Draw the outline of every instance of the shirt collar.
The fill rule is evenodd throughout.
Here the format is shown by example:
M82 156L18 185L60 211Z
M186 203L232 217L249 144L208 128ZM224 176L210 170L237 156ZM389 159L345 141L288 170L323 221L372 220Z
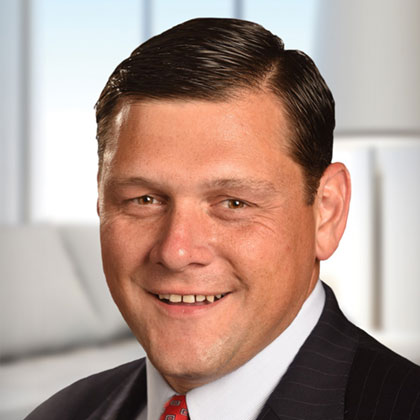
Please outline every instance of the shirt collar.
M325 301L325 292L319 280L314 289L291 324L271 343L250 360L236 370L210 383L194 389L187 393L186 397L189 414L191 419L209 420L213 418L235 420L255 420L264 404L284 374L308 336L319 320ZM175 393L147 358L147 387L148 391L147 414L147 420L155 420L161 415L164 404Z

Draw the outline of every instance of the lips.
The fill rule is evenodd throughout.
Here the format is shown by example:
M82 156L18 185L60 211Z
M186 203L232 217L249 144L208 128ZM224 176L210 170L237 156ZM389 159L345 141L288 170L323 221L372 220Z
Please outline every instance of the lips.
M212 303L219 300L223 298L227 294L204 295L196 294L198 295L190 294L183 295L175 294L159 294L155 296L162 301L169 304L194 304L199 303L203 304Z

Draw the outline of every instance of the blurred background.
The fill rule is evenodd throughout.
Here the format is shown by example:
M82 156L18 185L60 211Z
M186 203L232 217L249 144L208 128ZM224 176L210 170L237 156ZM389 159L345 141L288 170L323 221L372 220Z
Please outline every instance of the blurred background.
M107 291L101 267L96 209L96 151L94 105L110 73L141 42L182 21L199 16L236 17L258 22L282 38L287 48L303 50L315 60L336 99L337 123L334 159L346 163L352 175L353 197L347 231L336 254L322 265L321 278L333 287L347 316L389 346L413 361L420 363L420 197L420 4L417 0L203 0L0 0L0 420L21 419L34 407L57 390L79 378L142 356L143 352L127 330Z

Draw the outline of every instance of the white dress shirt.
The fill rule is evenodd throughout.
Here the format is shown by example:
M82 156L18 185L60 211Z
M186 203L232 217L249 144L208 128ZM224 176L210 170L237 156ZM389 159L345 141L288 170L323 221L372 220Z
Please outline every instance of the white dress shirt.
M186 394L186 398L189 415L191 420L255 420L269 396L281 379L298 352L318 321L325 303L325 292L319 280L311 295L307 298L298 314L288 328L271 343L250 360L236 370L214 381L200 387L193 389ZM175 393L147 358L146 362L147 388L148 397L146 406L137 420L159 420L163 410L164 405Z

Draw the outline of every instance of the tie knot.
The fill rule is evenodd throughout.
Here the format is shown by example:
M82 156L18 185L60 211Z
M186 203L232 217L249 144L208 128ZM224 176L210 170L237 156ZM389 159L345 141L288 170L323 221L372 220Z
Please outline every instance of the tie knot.
M186 402L185 395L175 395L166 402L164 411L159 420L185 420L189 419Z

